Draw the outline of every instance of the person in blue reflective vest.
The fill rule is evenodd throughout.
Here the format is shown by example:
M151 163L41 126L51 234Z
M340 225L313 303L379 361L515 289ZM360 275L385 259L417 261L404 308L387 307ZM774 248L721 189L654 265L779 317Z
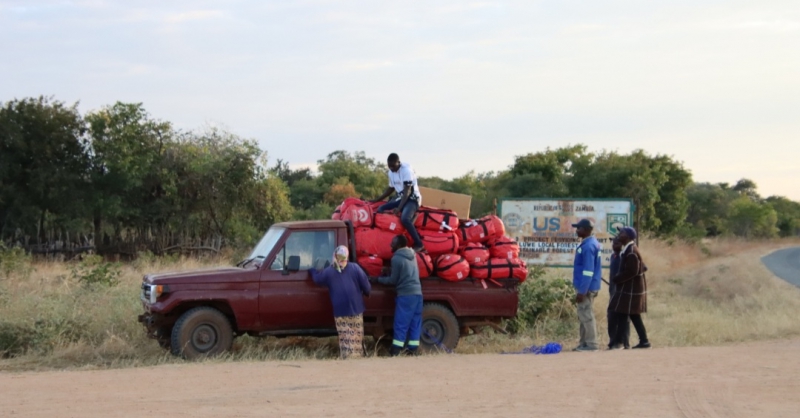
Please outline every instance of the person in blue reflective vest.
M391 262L391 276L381 277L377 279L380 284L394 285L397 293L393 328L393 341L390 354L395 357L402 351L407 341L407 349L412 354L416 354L418 350L420 341L423 300L418 267L415 251L408 247L408 239L402 235L398 235L393 238L391 245L393 256Z
M601 263L602 249L600 244L593 235L594 224L588 219L582 219L577 223L572 225L576 230L577 236L582 239L576 251L573 274L573 285L576 291L577 312L580 323L580 341L574 351L597 351L598 347L595 316L593 310L593 302L601 287L602 270Z

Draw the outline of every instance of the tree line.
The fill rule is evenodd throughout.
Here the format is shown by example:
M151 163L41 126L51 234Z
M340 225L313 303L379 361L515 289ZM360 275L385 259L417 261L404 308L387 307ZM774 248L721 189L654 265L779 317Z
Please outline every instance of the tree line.
M272 223L288 220L326 219L346 196L375 197L387 186L384 157L372 158L361 152L334 151L318 162L317 170L291 168L288 162L279 159L271 166L255 140L243 138L223 129L209 127L193 131L176 130L169 122L153 118L141 104L119 102L82 115L76 107L47 97L15 99L0 104L0 242L22 246L34 252L77 251L91 247L101 252L131 254L146 250L159 254L174 251L219 251L223 246L238 247L251 245ZM727 234L751 238L800 235L800 203L779 196L761 197L754 182L743 179L732 185L693 182L691 173L669 155L651 155L641 149L628 154L607 151L591 152L582 144L518 155L508 169L485 173L469 172L455 179L419 178L420 185L473 196L471 212L475 217L492 211L495 199L506 197L599 198L631 198L637 207L636 222L641 230L660 236L678 236L694 239Z

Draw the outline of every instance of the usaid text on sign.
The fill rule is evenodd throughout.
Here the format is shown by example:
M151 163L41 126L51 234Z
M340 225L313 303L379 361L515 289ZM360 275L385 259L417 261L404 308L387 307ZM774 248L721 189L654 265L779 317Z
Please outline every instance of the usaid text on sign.
M577 199L573 200L527 199L522 200L504 199L499 204L500 213L505 225L507 234L520 244L520 257L530 264L539 264L549 266L571 266L575 250L580 242L572 225L585 218L592 220L595 226L594 232L603 247L603 266L608 267L611 251L611 241L616 233L616 227L631 225L635 208L631 201L623 199L607 200Z

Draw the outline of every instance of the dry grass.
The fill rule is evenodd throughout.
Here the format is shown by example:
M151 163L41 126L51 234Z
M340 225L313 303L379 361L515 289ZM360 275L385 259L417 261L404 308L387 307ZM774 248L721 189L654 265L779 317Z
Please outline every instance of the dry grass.
M641 249L648 268L648 312L644 318L650 340L657 346L696 346L800 336L800 290L776 277L761 263L760 258L777 249L800 245L798 240L750 241L734 239L706 240L698 245L676 244L671 245L659 240L642 240ZM487 332L463 340L457 351L465 353L516 351L530 345L556 341L569 348L577 344L578 326L577 316L571 310L568 315L554 315L544 318L528 330L513 338ZM605 308L609 302L605 284L595 303L599 341L604 345L608 343ZM570 278L570 269L552 269L543 280L557 277ZM632 328L632 344L638 342Z
M773 276L760 262L760 257L778 248L800 245L799 241L768 241L750 242L726 239L709 241L699 245L668 244L662 241L646 240L641 245L648 266L649 312L644 319L652 342L658 346L704 345L799 336L800 328L796 322L800 315L800 290ZM108 368L144 366L183 362L159 348L155 341L145 338L143 328L135 320L141 309L138 294L142 273L157 271L174 271L229 264L228 260L206 260L184 259L168 261L152 259L122 266L119 286L89 289L70 276L70 264L62 262L37 262L32 272L0 279L0 326L29 333L28 348L24 354L0 360L0 371L76 368ZM488 331L462 339L457 352L464 353L515 351L524 347L549 341L559 341L570 347L577 337L577 321L571 306L564 303L559 312L542 319L515 337ZM231 354L206 361L260 360L333 359L338 352L335 338L316 339L312 338L238 338ZM606 342L605 309L608 298L604 288L595 304L601 341ZM569 277L570 271L563 269L548 272L547 277Z

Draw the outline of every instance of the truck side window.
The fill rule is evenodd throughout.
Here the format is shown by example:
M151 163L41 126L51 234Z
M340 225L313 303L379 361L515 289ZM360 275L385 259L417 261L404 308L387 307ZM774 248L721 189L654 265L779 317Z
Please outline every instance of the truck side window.
M334 231L296 231L291 233L284 245L278 253L270 268L272 270L282 270L290 256L296 255L300 257L300 270L307 270L313 267L315 260L321 259L330 263L335 245L335 236Z

